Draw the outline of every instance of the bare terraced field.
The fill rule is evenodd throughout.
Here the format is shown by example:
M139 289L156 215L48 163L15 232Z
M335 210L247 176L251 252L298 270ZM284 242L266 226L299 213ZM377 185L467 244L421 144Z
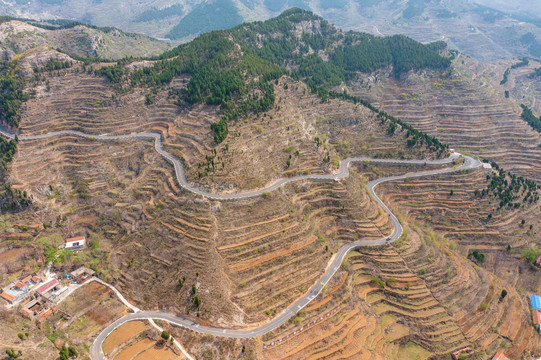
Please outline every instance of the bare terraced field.
M520 226L521 214L517 211L500 211L489 221L480 221L497 206L497 201L473 196L474 189L486 187L486 172L479 170L472 173L439 176L387 184L380 190L386 202L403 217L403 222L407 224L407 235L391 247L366 249L350 254L343 265L343 271L337 273L324 292L315 301L280 328L264 336L261 343L248 342L248 346L254 346L258 357L272 359L352 359L362 357L380 359L434 355L438 357L466 346L474 346L480 359L504 348L510 356L520 358L538 352L539 340L531 326L523 289L517 292L513 286L518 280L525 289L538 289L536 278L522 269L521 281L516 273L511 277L500 273L498 278L490 272L466 259L468 252L474 249L487 254L487 268L492 271L490 263L497 258L499 262L506 256L514 258L515 266L520 266L515 255L506 251L507 243L513 247L527 244L533 240ZM239 343L232 340L214 341L176 329L176 335L188 344L188 350L195 354L201 354L206 349L240 348ZM536 204L521 211L528 223L534 223L539 209ZM367 177L373 176L365 166L359 166L357 171ZM382 288L372 282L375 277L386 283ZM506 298L500 299L502 288L510 292ZM355 186L356 182L349 178L347 186ZM284 221L280 216L273 221Z
M408 240L397 244L397 250L411 271L423 279L431 293L445 308L451 318L459 327L467 340L490 354L503 346L508 348L505 353L518 358L539 349L539 338L531 334L532 329L527 308L525 293L539 289L539 281L526 264L521 264L517 255L507 250L508 244L513 248L531 244L535 238L535 231L527 233L528 226L520 226L522 218L537 229L539 209L538 204L519 210L495 211L498 202L493 199L476 197L473 193L476 188L486 187L486 179L483 171L478 171L473 174L453 174L445 178L421 179L384 185L387 200L397 205L409 226ZM487 255L486 268L497 274L499 278L463 258L474 249ZM510 294L504 299L500 300L500 293L505 288ZM484 220L489 213L496 214L489 220ZM518 283L522 290L518 293L514 287ZM481 306L482 302L488 305L484 311ZM454 196L448 195L454 189Z
M461 55L453 62L452 72L442 74L426 73L422 75L412 75L400 82L377 74L377 81L365 81L360 86L354 85L353 92L372 101L376 105L420 130L440 138L446 143L451 144L460 151L467 151L480 157L496 161L505 168L518 174L537 181L541 180L540 164L541 160L541 136L519 117L522 111L518 103L504 97L504 91L508 86L499 86L505 69L517 61L512 61L489 65L483 64Z
M212 202L181 191L173 178L173 169L144 142L96 142L67 136L50 140L22 142L10 175L16 187L30 191L39 207L32 215L16 215L30 224L62 224L53 230L66 236L78 232L89 233L108 254L98 258L105 274L132 301L148 309L160 308L208 325L232 327L264 322L296 299L320 276L331 254L344 244L364 237L382 237L391 231L388 219L367 194L364 185L376 173L361 166L346 180L335 183L297 183L255 199L232 202ZM508 345L511 357L540 347L528 322L523 296L507 285L508 278L499 279L464 258L470 248L486 251L489 246L524 245L530 240L520 236L518 213L504 211L487 224L478 223L493 205L472 198L473 189L486 187L484 172L478 172L427 179L409 180L380 189L385 201L401 212L408 227L408 237L395 247L365 250L351 255L324 294L295 318L266 337L248 342L250 356L269 358L356 358L367 356L382 358L419 354L445 354L472 343L487 353ZM113 99L113 89L100 77L68 71L50 78L51 92L41 89L39 98L28 101L21 128L23 134L37 134L55 130L74 129L92 133L127 133L146 130L161 132L167 149L184 159L192 181L221 190L261 187L262 181L294 173L332 171L336 158L356 154L417 158L431 155L418 148L407 149L402 135L390 137L366 110L338 101L323 104L291 81L286 91L283 78L276 90L280 108L263 117L231 125L229 141L213 153L209 123L217 118L216 109L205 107L179 108L165 90L159 93L155 105L145 105L143 92L136 91ZM177 330L179 337L195 355L208 350L237 355L242 343L200 338ZM220 153L217 170L198 180L199 164ZM200 309L194 307L190 291L194 284L202 301ZM446 141L468 148L455 129ZM296 335L268 351L263 347L297 331ZM526 174L537 174L534 165L525 166L515 168ZM382 288L371 284L373 276L389 283ZM468 121L473 127L475 114L484 99L480 98ZM455 221L465 213L471 215L472 223ZM529 208L523 212L534 220L538 208ZM498 295L505 286L510 294L500 303ZM177 89L185 83L179 78L172 84ZM41 228L38 238L54 231ZM436 127L426 114L419 117ZM313 138L327 139L318 147ZM488 309L479 311L480 303L487 302ZM315 320L313 328L298 330ZM404 106L405 119L408 112L419 112ZM538 140L532 133L528 147ZM523 124L514 112L515 125ZM450 189L456 190L456 197L448 196ZM498 110L484 121L496 118ZM291 167L285 164L291 154Z
M509 90L512 97L527 105L537 114L541 114L541 82L539 77L530 78L529 76L536 70L534 69L541 67L541 63L530 59L528 66L521 67L511 70L508 83L504 87L505 90ZM509 65L509 62L503 62L503 66Z
M138 321L134 321L122 325L109 335L103 345L104 354L109 358L117 360L177 360L186 359L175 346L170 343L165 343L160 340L160 334L146 322Z
M264 337L264 344L276 344L261 354L266 358L356 358L360 357L382 358L397 358L397 353L408 358L420 353L440 356L466 346L474 346L480 359L502 348L511 356L519 358L538 352L539 340L531 326L523 292L514 291L513 285L517 279L503 276L498 278L465 258L469 250L476 249L493 258L497 249L505 253L508 242L514 247L525 243L525 239L519 240L519 212L503 211L486 224L478 222L479 216L493 208L488 199L475 199L473 189L486 186L485 172L477 172L386 184L382 190L387 203L393 204L393 210L401 213L407 226L407 235L390 248L364 249L350 255L343 266L345 271L336 275L327 292L294 319L273 333ZM522 272L522 286L538 287L535 278ZM535 206L524 211L532 222L539 209ZM383 287L377 286L371 281L376 277L387 283ZM501 301L500 294L505 287L510 294ZM326 320L306 327L322 317ZM462 189L449 196L450 189ZM425 350L415 346L411 342L422 346Z
M356 176L343 183L297 184L258 199L229 203L212 202L181 191L174 178L173 169L144 141L100 142L65 136L60 138L22 142L10 176L15 187L28 190L39 207L27 221L63 227L56 229L65 236L75 233L86 233L101 247L100 266L106 270L106 280L116 279L122 292L148 308L158 307L196 318L190 294L191 285L195 284L203 301L200 311L201 321L239 325L260 321L282 309L309 287L321 273L331 253L347 242L365 236L380 237L390 231L387 216L379 210L361 187L365 180ZM359 154L416 158L424 153L422 149L406 149L403 136L389 136L365 109L340 101L323 104L300 84L284 78L277 88L280 109L260 118L231 124L230 140L217 150L225 169L198 180L199 163L204 163L214 147L208 123L218 118L215 108L197 107L189 109L175 105L176 99L165 90L158 93L156 104L147 105L141 90L118 96L104 78L78 72L75 68L49 74L50 91L43 85L38 88L38 97L29 101L21 123L21 134L36 134L71 129L97 134L123 134L139 131L155 131L163 135L165 147L184 160L193 181L204 185L217 184L218 190L261 187L267 181L293 173L320 173L333 171L340 156ZM171 85L178 89L186 82L177 78ZM292 162L289 168L285 164L291 154ZM177 281L184 278L184 285L181 289ZM266 297L259 296L264 286ZM320 146L313 140L320 136ZM53 230L39 234L45 236Z

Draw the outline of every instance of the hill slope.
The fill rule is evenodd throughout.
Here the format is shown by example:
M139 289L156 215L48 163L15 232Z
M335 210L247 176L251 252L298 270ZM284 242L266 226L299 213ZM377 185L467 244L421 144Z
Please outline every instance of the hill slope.
M1 97L1 104L19 104L3 122L24 137L64 130L120 135L151 131L161 135L165 149L183 162L189 184L214 192L229 193L266 187L278 178L335 172L341 159L355 155L401 159L428 159L448 156L448 146L347 92L365 94L391 113L397 110L380 99L400 86L437 86L431 76L459 76L456 82L465 81L459 67L463 58L453 60L441 43L423 45L402 36L381 39L362 33L343 33L319 17L297 8L269 21L208 34L151 60L124 59L116 63L86 63L40 47L5 62L2 83L17 88L20 98ZM33 272L47 269L40 257L52 262L52 269L62 275L83 264L93 269L104 280L114 284L129 301L146 310L164 310L200 324L233 328L253 327L267 322L305 293L320 277L330 260L342 246L364 238L386 238L393 227L389 217L366 190L367 182L383 176L432 169L433 165L376 165L368 161L351 166L349 178L330 182L298 181L253 198L222 202L196 195L179 187L172 165L155 151L153 144L137 138L109 141L68 135L19 141L16 153L8 164L10 187L31 200L31 207L2 213L0 220L1 285L20 277L28 265ZM349 254L328 286L305 309L273 332L251 340L232 340L186 332L178 328L167 329L198 358L223 358L240 354L252 359L359 358L444 358L456 350L471 346L480 360L504 348L513 357L539 355L539 338L531 325L525 293L539 289L539 271L519 257L523 248L535 245L540 211L536 184L496 168L397 181L380 186L377 191L407 230L397 242ZM36 344L54 339L66 341L85 357L91 343L104 326L126 311L106 288L86 285L69 297L39 329L11 309L0 318L2 339L30 360L58 353ZM143 355L169 359L168 348L153 345L160 335L146 331L119 344L114 354L144 351ZM59 249L64 238L85 234L89 246L76 255ZM24 324L31 336L19 342L12 340ZM434 107L451 90L430 97ZM451 141L467 146L453 130ZM53 60L36 64L40 54ZM523 135L524 128L516 127L516 135ZM506 270L494 265L504 260ZM416 119L406 112L408 123Z
M145 57L157 55L170 48L167 44L143 35L128 34L114 28L102 29L69 22L61 26L53 24L17 20L6 18L0 24L0 53L3 59L9 59L29 49L41 46L58 49L69 54L90 58L117 59L130 56Z

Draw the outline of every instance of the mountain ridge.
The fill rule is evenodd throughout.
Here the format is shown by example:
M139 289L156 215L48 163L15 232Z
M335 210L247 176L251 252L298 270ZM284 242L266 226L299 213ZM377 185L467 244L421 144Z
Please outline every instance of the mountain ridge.
M540 17L533 12L525 13L492 8L486 2L469 0L430 0L413 0L398 3L391 0L301 1L271 0L256 0L244 1L222 0L189 2L182 0L159 0L147 5L130 0L119 3L108 0L83 5L72 0L54 1L32 0L24 3L17 12L8 5L0 6L0 12L20 17L69 18L103 26L116 26L126 31L143 33L162 39L169 37L176 43L192 39L199 34L213 30L229 28L243 22L268 19L291 7L300 7L317 13L346 30L364 31L376 35L404 34L422 42L446 39L452 48L463 52L478 59L491 59L529 56L540 58L541 45L532 48L519 42L522 36L531 33L537 44L541 44ZM110 16L116 12L117 16Z

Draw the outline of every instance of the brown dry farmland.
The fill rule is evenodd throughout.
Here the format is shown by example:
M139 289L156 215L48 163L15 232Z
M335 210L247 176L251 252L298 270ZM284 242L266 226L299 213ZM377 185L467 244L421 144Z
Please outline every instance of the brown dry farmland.
M123 349L118 354L114 359L117 360L130 360L142 352L153 347L155 343L149 339L143 339L138 342Z
M120 345L132 337L137 335L146 329L146 327L144 323L140 321L133 321L125 324L116 329L107 337L102 346L102 348L105 354L109 354L111 352Z
M180 356L179 356L174 353L170 348L163 346L158 346L154 345L148 349L143 351L133 358L135 360L177 360L185 358Z

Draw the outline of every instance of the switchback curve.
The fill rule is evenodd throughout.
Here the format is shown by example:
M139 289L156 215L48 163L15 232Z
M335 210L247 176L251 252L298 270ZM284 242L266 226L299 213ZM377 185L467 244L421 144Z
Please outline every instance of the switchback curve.
M115 321L102 331L95 340L90 350L91 357L95 360L106 360L101 348L104 340L114 329L127 322L137 320L163 320L190 330L216 336L236 338L250 338L263 335L277 328L283 324L318 296L328 282L340 267L346 255L352 250L366 246L375 246L396 241L402 235L403 229L399 221L396 217L376 194L374 190L380 184L384 182L409 178L436 175L477 168L481 166L481 162L474 158L456 153L446 159L438 160L407 160L377 159L365 157L353 157L342 160L338 171L332 174L320 175L302 175L289 178L281 178L265 188L251 191L229 194L218 194L207 192L189 184L185 176L184 170L181 161L164 149L159 134L150 132L143 132L124 135L92 135L77 131L67 130L39 135L18 137L22 141L27 141L45 139L66 135L70 135L100 141L122 141L131 139L154 140L155 150L166 159L173 164L178 183L184 189L193 193L215 200L236 200L259 196L264 193L272 191L288 183L304 180L317 181L335 181L345 178L349 175L349 166L354 162L368 161L372 163L381 163L393 165L407 164L412 165L432 165L449 164L462 156L466 160L461 166L410 173L402 175L384 177L368 182L367 187L371 195L386 212L393 225L393 232L389 237L377 239L359 240L343 246L331 259L324 274L310 290L276 317L267 323L256 328L246 330L226 329L203 326L192 321L162 311L142 311L132 306L133 312ZM15 136L0 128L0 134L9 137Z

